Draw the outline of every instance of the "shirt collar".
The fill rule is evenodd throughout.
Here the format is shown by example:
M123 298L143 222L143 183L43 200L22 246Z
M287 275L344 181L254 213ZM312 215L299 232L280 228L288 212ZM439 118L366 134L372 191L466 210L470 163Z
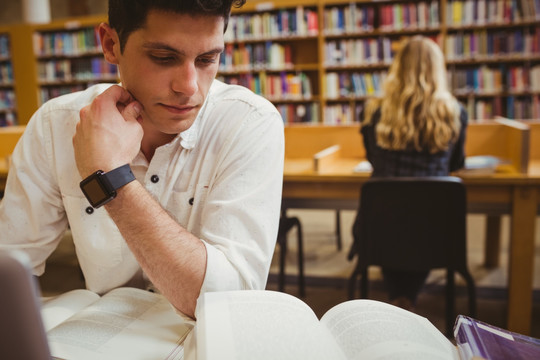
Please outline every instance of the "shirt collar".
M193 149L197 142L199 135L199 130L201 119L204 115L204 113L212 93L212 89L216 86L216 81L214 81L211 86L210 90L209 90L205 100L195 120L190 128L184 131L179 134L180 140L180 145L185 149Z
M198 136L199 130L198 132L199 126L199 118L203 109L201 109L201 110L197 116L197 117L190 128L184 131L179 134L180 140L180 145L185 149L193 149L195 146L197 142Z

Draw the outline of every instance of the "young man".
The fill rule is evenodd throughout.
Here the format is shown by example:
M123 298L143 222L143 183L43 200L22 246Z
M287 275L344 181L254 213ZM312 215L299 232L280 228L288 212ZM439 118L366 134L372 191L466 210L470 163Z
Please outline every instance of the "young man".
M17 248L26 251L32 259L36 276L44 272L46 259L57 246L69 223L87 287L99 293L121 286L156 286L180 312L193 317L198 296L201 292L231 289L264 289L276 240L281 200L284 149L283 124L278 112L269 102L241 87L225 85L215 79L224 42L223 37L233 0L197 0L153 1L109 0L109 25L101 24L99 28L105 59L119 67L121 85L96 85L84 91L53 99L41 107L32 118L13 155L4 198L0 206L0 248ZM240 6L246 1L236 0L234 4Z

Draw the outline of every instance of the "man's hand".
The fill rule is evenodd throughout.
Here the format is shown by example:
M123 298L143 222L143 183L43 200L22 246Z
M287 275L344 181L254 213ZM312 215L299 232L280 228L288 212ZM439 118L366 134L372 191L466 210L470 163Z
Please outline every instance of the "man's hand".
M143 130L138 118L143 106L133 98L128 91L117 85L113 85L99 96L89 105L80 110L80 120L76 128L76 132L73 139L75 158L80 175L85 178L97 170L109 171L132 161L139 152L143 135Z

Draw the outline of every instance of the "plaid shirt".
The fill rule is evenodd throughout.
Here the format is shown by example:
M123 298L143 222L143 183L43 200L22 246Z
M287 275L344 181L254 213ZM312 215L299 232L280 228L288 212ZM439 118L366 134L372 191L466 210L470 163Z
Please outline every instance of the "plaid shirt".
M363 137L364 144L368 160L371 164L373 168L372 177L385 177L396 176L403 177L408 176L412 177L421 176L447 176L449 172L457 170L463 167L465 157L464 148L466 129L468 121L468 116L464 108L461 107L460 116L461 127L459 137L456 142L451 144L447 150L432 154L427 151L420 152L413 150L393 151L383 149L376 144L375 128L380 119L380 109L374 113L371 124L366 126L362 126L360 131ZM360 119L363 119L363 111L360 115Z

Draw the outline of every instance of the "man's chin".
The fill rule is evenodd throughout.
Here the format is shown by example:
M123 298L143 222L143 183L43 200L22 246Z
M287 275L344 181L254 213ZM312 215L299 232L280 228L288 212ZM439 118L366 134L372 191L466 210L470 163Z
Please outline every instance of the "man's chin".
M158 130L164 134L175 135L185 131L189 129L194 123L194 119L170 119L165 121L165 122L160 124Z

